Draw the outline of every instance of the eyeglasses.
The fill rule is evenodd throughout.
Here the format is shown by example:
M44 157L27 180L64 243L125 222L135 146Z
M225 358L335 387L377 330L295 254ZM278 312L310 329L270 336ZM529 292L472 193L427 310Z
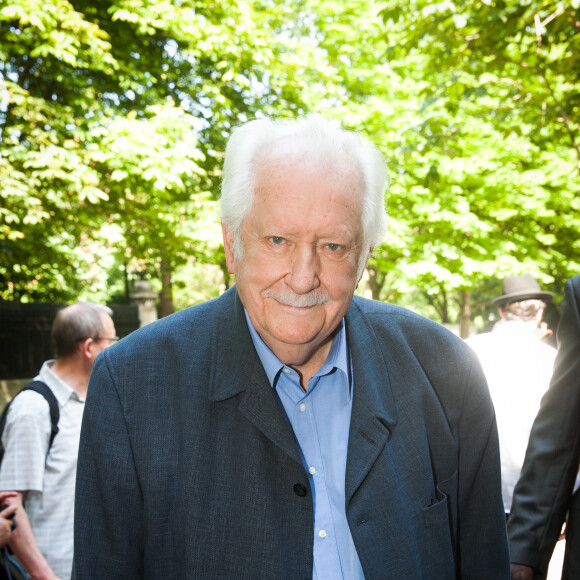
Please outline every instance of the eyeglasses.
M114 337L95 337L93 340L96 342L105 340L108 341L113 342L117 342L119 339L118 335Z

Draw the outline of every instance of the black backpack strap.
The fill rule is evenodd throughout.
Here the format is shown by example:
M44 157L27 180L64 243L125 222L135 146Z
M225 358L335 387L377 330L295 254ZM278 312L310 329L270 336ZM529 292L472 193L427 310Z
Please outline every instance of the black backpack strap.
M50 450L54 439L59 430L58 425L60 414L58 402L53 392L44 382L38 381L33 381L21 389L18 394L26 390L31 390L36 392L43 396L49 405L51 422L51 432L48 450Z

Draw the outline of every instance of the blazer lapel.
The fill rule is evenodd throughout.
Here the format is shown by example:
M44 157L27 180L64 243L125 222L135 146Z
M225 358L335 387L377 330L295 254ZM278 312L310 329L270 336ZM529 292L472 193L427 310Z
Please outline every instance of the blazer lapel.
M227 311L222 329L218 331L216 352L221 356L214 364L214 379L211 383L209 397L213 401L223 401L235 396L240 396L238 410L259 430L271 441L302 466L299 449L292 429L269 382L260 360L255 350L247 325L242 304L234 288L230 293ZM233 332L224 331L232 326L233 321Z
M353 403L349 436L346 476L346 506L369 472L391 435L396 425L396 410L387 367L382 355L377 346L377 341L372 330L366 323L357 306L353 304L346 315L347 334L353 367Z

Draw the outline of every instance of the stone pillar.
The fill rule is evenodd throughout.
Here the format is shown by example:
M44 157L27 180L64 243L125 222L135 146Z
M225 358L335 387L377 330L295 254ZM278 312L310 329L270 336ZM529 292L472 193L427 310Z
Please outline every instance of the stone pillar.
M130 298L133 303L137 304L138 308L138 313L141 327L142 327L158 319L156 305L157 294L153 289L150 283L146 280L138 280L134 282L132 290L130 294Z

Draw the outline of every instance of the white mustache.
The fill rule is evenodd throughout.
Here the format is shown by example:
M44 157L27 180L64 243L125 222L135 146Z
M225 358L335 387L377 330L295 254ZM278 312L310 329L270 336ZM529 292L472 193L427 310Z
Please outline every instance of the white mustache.
M263 292L264 296L272 298L282 304L287 306L303 308L326 304L330 299L327 294L314 291L304 295L299 295L288 289L284 291L276 291L272 289L268 289Z

